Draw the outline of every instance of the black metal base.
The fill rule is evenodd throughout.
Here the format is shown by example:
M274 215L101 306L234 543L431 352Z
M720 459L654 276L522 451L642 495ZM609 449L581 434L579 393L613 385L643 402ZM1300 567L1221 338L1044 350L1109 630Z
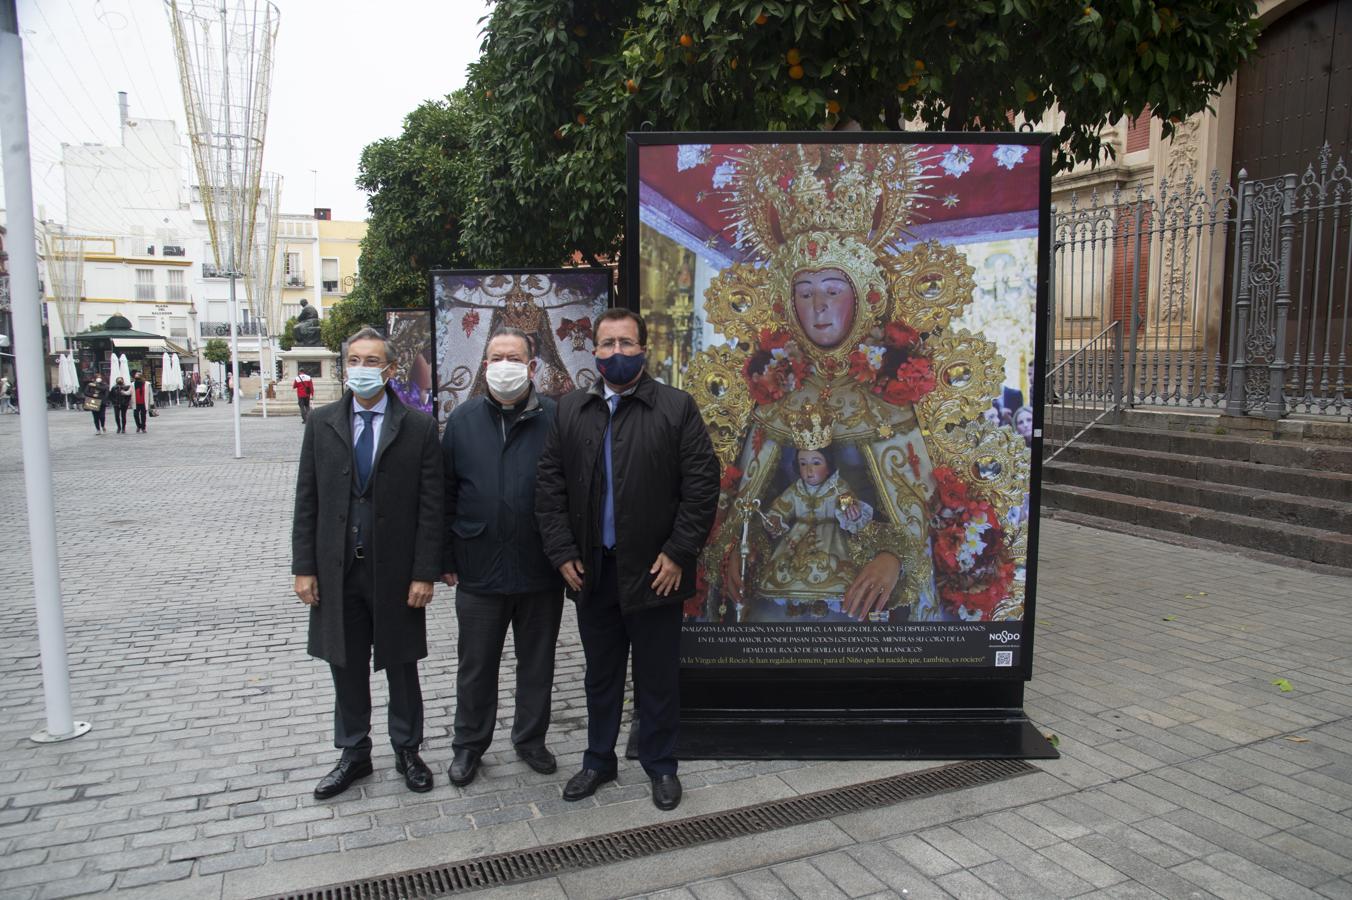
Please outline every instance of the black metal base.
M959 715L951 718L835 718L819 717L770 719L741 717L682 718L676 754L680 760L721 759L877 760L882 759L944 760L975 759L1057 759L1060 753L1019 710L998 718ZM636 759L636 724L630 729L625 758Z
M682 721L677 750L679 759L806 759L839 760L892 759L941 760L974 759L1054 759L1060 756L1048 741L1024 716L998 719L817 719L754 720L738 719L695 719Z

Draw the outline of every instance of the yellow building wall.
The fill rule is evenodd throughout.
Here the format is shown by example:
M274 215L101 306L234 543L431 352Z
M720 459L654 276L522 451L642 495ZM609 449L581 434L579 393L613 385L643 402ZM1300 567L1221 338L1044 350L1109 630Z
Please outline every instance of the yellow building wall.
M325 309L349 293L359 270L360 243L367 231L367 223L363 221L335 220L319 220L318 224L319 256L321 260L334 257L338 262L338 280L337 291L322 291L322 302Z

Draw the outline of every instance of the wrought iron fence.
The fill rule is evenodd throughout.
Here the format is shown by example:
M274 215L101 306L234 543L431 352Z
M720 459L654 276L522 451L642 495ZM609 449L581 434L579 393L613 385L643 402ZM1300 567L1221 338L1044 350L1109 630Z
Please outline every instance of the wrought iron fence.
M200 326L201 335L205 339L213 337L228 337L231 331L229 322L201 321ZM258 319L246 321L238 324L237 334L241 336L253 336L266 335L266 330L262 321Z
M1102 372L1116 365L1122 374L1122 404L1214 410L1278 418L1291 413L1352 414L1347 388L1352 279L1352 177L1326 144L1318 161L1303 174L1251 181L1241 169L1234 189L1215 173L1203 184L1189 178L1102 197L1094 193L1083 206L1073 195L1068 209L1053 211L1053 298L1049 323L1054 351L1049 368L1060 371L1057 393L1073 401L1094 399ZM1111 346L1101 339L1112 322L1121 322L1120 340ZM1059 369L1072 356L1076 364Z
M1120 409L1123 403L1122 330L1120 321L1113 321L1110 325L1056 364L1047 374L1043 426L1043 460L1053 459L1091 427Z

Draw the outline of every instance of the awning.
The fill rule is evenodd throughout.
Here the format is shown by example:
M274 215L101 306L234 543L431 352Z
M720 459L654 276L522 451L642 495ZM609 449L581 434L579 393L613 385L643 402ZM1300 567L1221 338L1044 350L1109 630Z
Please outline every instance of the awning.
M148 352L161 353L166 352L179 354L181 357L189 355L187 350L167 339L161 338L111 338L110 341L114 348L121 349L138 349Z

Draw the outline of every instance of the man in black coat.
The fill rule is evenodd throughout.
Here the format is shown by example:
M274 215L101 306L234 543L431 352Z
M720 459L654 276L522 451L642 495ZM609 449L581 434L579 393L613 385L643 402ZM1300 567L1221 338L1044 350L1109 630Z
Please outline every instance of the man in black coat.
M535 506L546 553L561 573L577 605L578 625L586 659L588 742L582 770L571 778L562 793L565 800L580 800L617 775L615 747L620 725L628 654L632 645L638 725L638 756L652 783L653 803L662 810L674 809L682 798L674 751L679 720L679 641L683 601L694 593L696 561L712 527L718 496L718 468L708 434L694 400L688 394L657 382L644 373L646 328L640 316L626 309L610 309L598 318L593 335L599 378L589 389L564 396L540 462Z
M335 746L343 750L338 764L318 784L313 792L319 800L335 796L372 771L370 660L374 648L374 668L385 669L389 690L388 727L397 767L410 790L422 792L432 788L432 774L417 754L423 737L423 709L416 662L426 656L425 610L442 569L443 479L436 423L429 415L405 407L385 384L397 368L381 333L365 327L348 341L347 388L341 399L314 412L306 422L298 474L293 527L293 570L296 596L310 607L308 653L330 663L335 689Z
M534 770L547 775L557 770L556 760L544 744L550 720L555 654L563 607L562 579L544 553L534 516L536 474L540 455L555 416L556 402L537 393L531 384L537 367L529 337L518 328L502 327L488 340L484 363L488 393L458 406L448 418L442 442L444 464L446 521L443 581L455 588L458 635L457 696L450 781L460 787L472 782L493 735L497 712L499 668L507 629L512 628L517 661L513 742L518 755Z

